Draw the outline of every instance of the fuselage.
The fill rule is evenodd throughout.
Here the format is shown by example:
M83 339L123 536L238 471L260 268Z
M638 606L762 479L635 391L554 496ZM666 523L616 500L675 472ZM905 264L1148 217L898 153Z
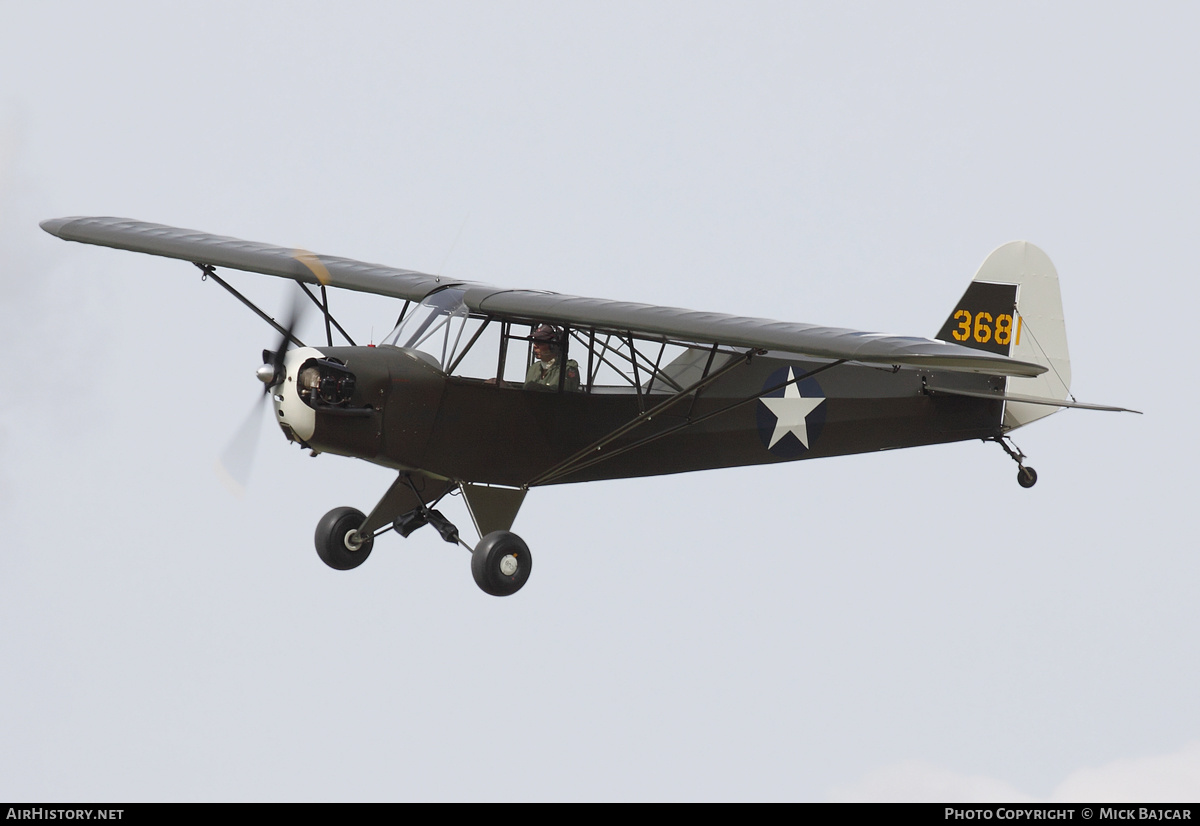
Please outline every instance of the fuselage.
M278 419L288 437L317 451L351 456L399 470L416 470L458 481L516 486L644 476L841 455L989 437L999 433L1003 402L925 393L926 384L1002 391L1002 377L793 359L770 354L751 356L693 395L630 387L594 387L588 392L548 392L487 380L446 375L422 352L383 346L305 348L288 352L286 379L273 388ZM331 375L315 378L324 365ZM618 438L605 439L632 423Z

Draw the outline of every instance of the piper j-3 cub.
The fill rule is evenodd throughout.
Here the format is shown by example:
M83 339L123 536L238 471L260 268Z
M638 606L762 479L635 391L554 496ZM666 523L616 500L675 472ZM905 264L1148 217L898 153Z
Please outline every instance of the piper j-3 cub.
M349 506L332 509L317 525L315 543L321 559L336 570L353 569L365 561L379 535L392 529L404 537L428 523L447 541L471 549L474 581L488 594L503 596L519 591L531 573L530 549L510 529L528 491L537 486L787 461L975 439L995 441L1017 462L1019 485L1032 488L1038 477L1008 436L1012 431L1063 408L1124 409L1076 402L1069 394L1070 368L1057 274L1046 254L1029 242L1008 243L990 254L934 339L865 332L492 286L137 221L100 216L46 220L40 226L61 239L190 261L270 323L282 338L258 370L284 436L307 450L359 458L396 470L397 478L367 515ZM325 346L306 346L294 336L295 319L279 325L216 274L219 267L293 279L325 316ZM328 286L403 300L397 325L379 346L357 346L329 312ZM481 538L473 550L436 507L442 497L459 490ZM347 343L334 345L334 327Z

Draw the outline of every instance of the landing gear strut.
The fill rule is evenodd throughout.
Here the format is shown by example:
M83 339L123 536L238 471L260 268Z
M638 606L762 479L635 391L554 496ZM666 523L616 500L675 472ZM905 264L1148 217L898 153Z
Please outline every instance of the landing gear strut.
M471 571L477 584L485 593L494 596L508 596L520 589L528 579L531 569L531 555L525 542L517 535L504 530L494 531L484 536L473 550L460 539L457 528L438 511L423 506L398 517L394 524L395 530L405 537L426 524L433 525L447 542L460 545L472 551Z
M507 530L490 530L473 549L461 539L457 527L439 511L432 507L452 488L449 484L440 496L425 498L407 475L401 475L369 517L351 507L335 508L323 517L316 528L315 545L320 558L329 566L338 570L349 570L362 564L370 554L375 537L391 529L405 538L425 525L432 525L446 542L463 547L472 553L471 570L476 583L485 593L495 596L508 596L521 589L530 576L532 560L528 546L519 536ZM514 493L502 487L471 491L474 499L468 498L468 507L480 533L491 527L510 526L525 492ZM406 498L399 493L408 489L418 505L393 517ZM384 528L389 518L393 524Z
M1037 472L1031 467L1024 465L1023 460L1027 457L1013 442L1011 448L1007 442L1011 443L1011 439L1005 436L995 436L990 439L999 444L1018 465L1017 481L1022 488L1031 488L1037 483Z

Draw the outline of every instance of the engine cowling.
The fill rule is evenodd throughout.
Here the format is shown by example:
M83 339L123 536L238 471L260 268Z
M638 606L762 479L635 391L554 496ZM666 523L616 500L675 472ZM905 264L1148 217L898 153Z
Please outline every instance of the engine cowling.
M297 348L286 353L284 379L271 389L278 421L288 438L316 451L352 456L394 467L414 467L432 429L442 393L445 376L420 353L396 347L372 347Z

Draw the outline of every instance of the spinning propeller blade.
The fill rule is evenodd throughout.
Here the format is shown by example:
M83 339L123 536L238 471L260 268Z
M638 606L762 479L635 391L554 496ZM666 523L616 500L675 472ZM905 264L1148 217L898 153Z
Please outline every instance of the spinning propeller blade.
M235 495L241 495L245 490L256 453L262 427L263 409L272 389L285 378L285 359L289 344L298 341L293 334L305 313L306 303L298 292L294 292L288 318L278 344L274 350L263 350L263 365L258 369L257 376L264 383L263 392L223 452L217 463L218 474Z
M262 409L267 398L265 394L255 402L250 411L221 455L216 466L218 474L229 489L236 495L243 495L248 481L262 428Z

